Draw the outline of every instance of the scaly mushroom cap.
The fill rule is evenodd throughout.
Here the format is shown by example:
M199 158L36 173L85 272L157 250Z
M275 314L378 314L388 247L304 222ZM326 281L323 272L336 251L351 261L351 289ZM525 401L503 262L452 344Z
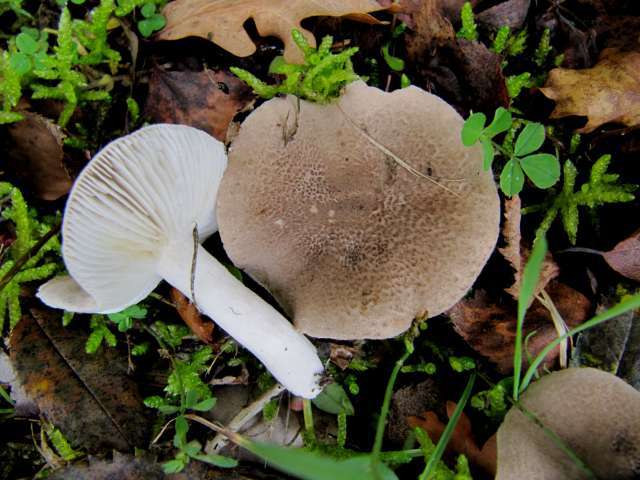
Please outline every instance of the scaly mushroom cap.
M339 101L328 105L313 104L293 97L273 99L262 105L245 120L231 149L229 163L218 196L218 221L224 246L234 263L268 289L290 315L299 329L312 336L342 339L387 338L407 330L415 316L426 313L433 317L454 305L470 288L494 248L499 230L499 201L492 173L483 171L480 149L463 147L460 137L463 120L445 101L413 86L389 94L357 81L349 86ZM403 162L433 178L433 182L412 173L399 164Z
M522 397L521 402L525 409L534 414L547 428L556 433L593 472L598 479L640 479L640 393L616 376L593 368L571 368L547 375L530 386ZM516 407L512 407L498 431L497 440L498 453L497 480L576 480L589 478L532 420L528 418Z
M59 277L40 287L39 296L50 306L64 308L74 305L74 311L108 313L118 311L145 298L161 280L156 268L159 258L167 244L190 237L196 223L201 241L216 231L215 201L219 182L227 163L224 145L204 132L188 126L159 124L146 127L112 142L98 153L77 178L67 201L62 229L64 262L73 280L68 277Z

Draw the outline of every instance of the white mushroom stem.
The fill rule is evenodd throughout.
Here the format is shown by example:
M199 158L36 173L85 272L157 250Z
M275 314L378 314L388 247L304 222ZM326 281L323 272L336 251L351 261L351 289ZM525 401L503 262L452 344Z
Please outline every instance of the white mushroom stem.
M245 286L222 265L198 244L193 291L195 295L195 302L201 311L210 317L236 341L255 355L279 382L294 394L306 398L313 398L320 392L319 381L323 366L312 343L302 334L295 330L292 324L270 305ZM158 273L168 282L193 301L191 284L192 278L193 242L185 238L184 242L170 244L165 248L158 265Z

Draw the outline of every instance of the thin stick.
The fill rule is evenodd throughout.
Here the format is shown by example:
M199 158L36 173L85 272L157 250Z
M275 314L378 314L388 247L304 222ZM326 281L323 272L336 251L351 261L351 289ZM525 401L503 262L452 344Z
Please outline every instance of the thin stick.
M461 195L458 194L440 183L432 177L424 174L403 160L390 150L372 137L352 120L343 110L339 103L336 103L338 108L353 127L371 143L385 154L391 158L402 167L412 174L421 178L425 179L457 197L461 199ZM459 182L466 181L463 179L445 179L443 180Z
M285 389L282 385L277 383L246 407L240 410L231 420L227 425L226 429L233 432L238 432L263 409L266 404L273 398L281 393ZM219 432L211 441L207 442L205 449L206 453L215 453L221 450L228 442L227 436Z

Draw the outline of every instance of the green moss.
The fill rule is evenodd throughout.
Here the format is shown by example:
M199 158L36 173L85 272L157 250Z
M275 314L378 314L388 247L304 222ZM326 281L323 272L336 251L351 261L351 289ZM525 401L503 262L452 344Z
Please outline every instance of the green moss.
M283 57L276 57L270 66L269 73L284 76L282 83L275 85L270 85L262 81L246 70L231 66L231 71L250 86L258 96L265 98L271 98L279 94L290 94L309 101L320 103L326 103L339 96L342 89L345 85L359 78L355 73L350 59L359 49L349 48L337 54L330 52L333 41L331 36L325 37L317 49L312 48L301 33L297 30L293 30L292 37L304 55L304 63L300 65L286 63Z

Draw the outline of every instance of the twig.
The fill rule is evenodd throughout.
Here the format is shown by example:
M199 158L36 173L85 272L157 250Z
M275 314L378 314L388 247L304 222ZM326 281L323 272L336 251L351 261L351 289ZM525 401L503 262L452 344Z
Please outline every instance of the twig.
M284 391L284 387L278 383L268 390L246 407L239 411L231 420L227 426L226 429L232 432L237 432L242 429L245 425L259 413L270 400ZM228 436L219 432L214 438L206 444L205 449L206 453L215 453L220 451L228 442Z
M421 178L425 179L457 197L460 198L462 196L440 183L432 177L424 174L409 164L372 137L352 120L344 111L338 101L337 106L338 108L353 127L371 143L386 155L391 158L402 167L412 174ZM463 179L444 179L442 180L459 182L466 181Z

